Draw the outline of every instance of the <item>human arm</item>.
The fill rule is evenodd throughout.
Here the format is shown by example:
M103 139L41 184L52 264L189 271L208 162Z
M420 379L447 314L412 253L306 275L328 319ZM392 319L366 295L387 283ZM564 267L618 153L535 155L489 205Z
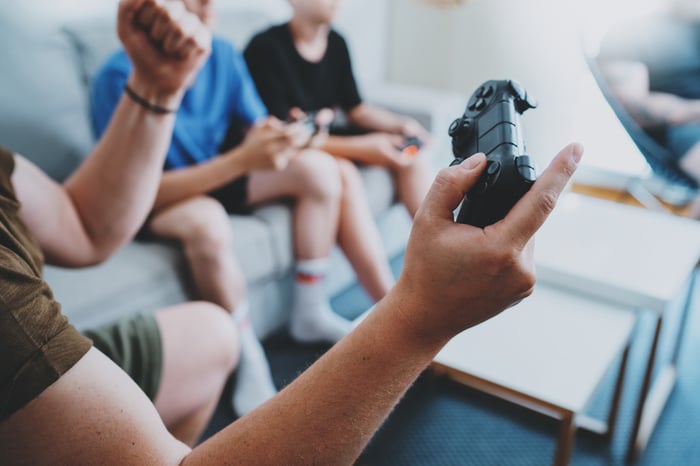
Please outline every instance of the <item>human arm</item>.
M168 434L152 405L131 380L99 352L91 350L81 361L15 416L0 425L0 448L10 459L35 464L91 463L188 465L233 464L352 464L380 425L410 385L452 336L493 316L527 296L534 286L532 236L555 206L557 198L572 175L581 154L581 147L571 146L561 152L533 186L502 221L484 229L453 223L453 211L486 166L484 156L471 157L462 165L442 170L417 214L409 242L404 269L394 289L354 331L334 347L274 398L190 451ZM36 449L36 437L48 439L45 448Z
M22 207L22 216L39 242L49 262L67 267L78 267L101 262L132 237L143 221L153 202L175 118L173 114L158 114L146 109L128 97L123 96L105 133L87 159L62 186L52 181L20 156L12 180ZM135 66L129 80L130 87L143 98L162 107L176 108L188 83L207 57L211 39L209 31L177 2L158 3L154 0L121 0L118 16L118 33Z
M553 209L558 196L573 173L581 153L580 147L570 146L557 157L533 187L504 220L483 230L453 222L451 214L485 166L484 157L474 159L475 165L470 168L465 165L444 170L438 177L416 218L407 250L404 270L395 287L356 330L334 347L276 397L198 447L183 461L185 465L231 462L265 464L351 464L409 386L452 336L495 315L530 294L535 281L531 237Z
M429 134L427 130L414 119L405 116L399 115L371 104L364 102L351 109L348 113L348 117L351 123L359 127L373 131L384 132L409 137L416 137L425 142L429 142Z
M659 92L651 92L649 82L649 72L646 66L639 62L631 62L616 61L601 63L600 68L612 92L639 125L645 128L680 125L690 123L700 122L700 100L683 98L672 94Z

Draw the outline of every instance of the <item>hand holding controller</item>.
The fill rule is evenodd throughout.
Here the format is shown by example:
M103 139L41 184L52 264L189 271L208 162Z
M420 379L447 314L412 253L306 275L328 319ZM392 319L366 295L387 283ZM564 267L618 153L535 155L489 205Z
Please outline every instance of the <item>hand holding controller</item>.
M510 80L493 80L485 83L471 96L463 116L454 121L449 129L455 159L451 165L458 164L471 155L481 152L487 155L487 167L476 185L466 194L457 218L458 222L482 228L502 220L515 204L530 188L537 178L534 162L525 152L525 146L520 125L520 115L530 108L534 108L538 105L517 82Z

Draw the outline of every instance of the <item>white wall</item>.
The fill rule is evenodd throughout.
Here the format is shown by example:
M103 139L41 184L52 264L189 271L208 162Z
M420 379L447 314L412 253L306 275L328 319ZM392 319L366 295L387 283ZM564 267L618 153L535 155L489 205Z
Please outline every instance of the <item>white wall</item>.
M631 7L638 12L640 3L648 4L654 0L468 0L459 7L437 8L415 0L392 0L390 13L392 20L389 43L388 78L393 81L469 93L485 80L510 78L519 80L540 102L539 108L526 114L523 119L529 151L537 158L540 166L544 165L557 149L573 139L582 141L588 148L586 159L604 167L613 155L605 149L605 139L618 141L610 146L625 148L622 161L616 167L629 167L635 173L646 166L592 82L582 52L579 24L588 21L596 25L595 15L613 11L618 16ZM605 133L590 131L592 127L607 129ZM604 7L615 3L615 8Z
M388 0L345 0L337 22L338 29L345 34L350 46L359 80L361 85L369 86L384 79L386 48L386 31L388 20ZM27 22L41 28L54 28L66 22L80 21L100 17L115 17L118 0L6 0L0 2L0 16L6 20ZM274 21L279 22L289 19L290 9L287 0L217 0L216 6L223 13L239 9L263 11Z

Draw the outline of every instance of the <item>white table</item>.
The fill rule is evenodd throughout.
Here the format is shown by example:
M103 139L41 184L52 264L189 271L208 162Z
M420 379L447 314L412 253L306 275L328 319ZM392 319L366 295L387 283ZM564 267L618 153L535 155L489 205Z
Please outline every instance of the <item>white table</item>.
M635 322L634 313L619 306L538 284L532 296L506 312L453 338L436 358L432 366L434 370L466 385L558 419L560 426L553 464L564 465L569 464L576 428L581 427L603 434L611 434L614 428L631 335ZM585 415L586 409L605 376L622 353L622 362L607 421L594 421Z
M654 312L656 328L650 349L628 451L628 460L636 458L646 445L676 381L677 360L682 338L684 324L688 314L696 267L700 258L700 222L661 213L568 193L561 200L554 212L537 237L536 260L540 282L595 297L638 311ZM687 292L678 332L668 337L675 339L672 360L663 367L652 384L652 375L665 314L671 304L683 296Z

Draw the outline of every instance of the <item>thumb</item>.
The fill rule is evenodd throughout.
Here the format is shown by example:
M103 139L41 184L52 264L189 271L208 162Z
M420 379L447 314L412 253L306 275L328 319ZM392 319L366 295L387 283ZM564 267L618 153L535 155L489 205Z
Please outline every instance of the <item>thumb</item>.
M446 219L453 220L453 212L458 206L462 200L465 194L476 182L482 173L485 166L486 156L482 153L478 153L468 158L458 165L442 169L438 174L423 203L421 209L425 208L433 214Z

